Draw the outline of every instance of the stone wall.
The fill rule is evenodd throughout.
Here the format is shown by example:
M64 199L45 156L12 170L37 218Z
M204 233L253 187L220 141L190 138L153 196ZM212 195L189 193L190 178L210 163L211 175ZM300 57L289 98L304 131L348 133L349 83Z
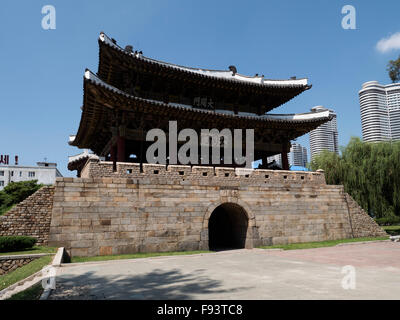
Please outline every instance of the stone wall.
M357 204L340 186L326 185L323 172L303 172L203 167L143 164L142 172L138 163L117 163L117 171L113 171L112 162L88 161L82 172L83 178L57 178L55 187L43 187L0 218L0 235L28 235L39 239L37 244L66 247L70 254L81 256L142 252L209 249L209 221L215 209L221 206L233 212L243 212L247 221L246 230L241 237L245 239L245 247L249 248L264 245L330 240L355 237L382 236L387 235Z
M205 184L222 185L239 182L247 184L272 184L285 182L311 185L320 184L326 184L323 172L303 172L276 170L266 170L239 168L197 166L170 165L148 164L143 164L143 172L140 171L140 165L137 163L128 163L116 162L116 170L114 173L112 162L89 159L85 165L81 172L81 178L102 178L106 177L119 178L144 179L151 178L155 179L160 178L162 184L164 179L174 179L178 178L179 183L182 180L191 181L196 184Z
M45 186L40 189L0 217L0 236L22 235L27 236L31 236L37 239L37 245L47 245L49 235L50 225L53 203L54 186Z
M346 193L345 195L349 210L351 218L351 225L354 237L356 238L363 237L377 237L388 236L388 234L367 214L350 195Z
M242 208L248 218L248 223L245 246L248 248L265 245L340 239L354 237L352 229L356 230L355 236L376 235L376 230L369 227L363 230L363 221L368 221L363 215L348 203L342 186L331 186L325 184L324 174L320 172L302 172L203 167L151 165L144 165L142 173L138 164L118 164L116 172L112 172L112 162L89 162L86 167L86 176L94 176L106 173L114 177L102 178L57 178L49 244L53 246L63 246L74 256L84 256L141 252L208 249L209 234L208 223L213 211L221 205L228 204L232 207Z
M8 273L31 262L35 259L37 259L37 257L11 257L13 256L4 257L0 256L0 275L3 275Z

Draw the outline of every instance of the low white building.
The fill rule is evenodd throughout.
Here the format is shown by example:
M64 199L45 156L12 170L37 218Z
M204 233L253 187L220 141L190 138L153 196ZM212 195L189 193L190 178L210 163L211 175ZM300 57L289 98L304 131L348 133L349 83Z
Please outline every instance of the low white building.
M38 183L45 184L54 184L57 177L62 177L62 176L58 169L56 163L41 162L37 162L37 166L31 166L9 165L0 165L0 191L11 182L15 182L33 180L38 180Z

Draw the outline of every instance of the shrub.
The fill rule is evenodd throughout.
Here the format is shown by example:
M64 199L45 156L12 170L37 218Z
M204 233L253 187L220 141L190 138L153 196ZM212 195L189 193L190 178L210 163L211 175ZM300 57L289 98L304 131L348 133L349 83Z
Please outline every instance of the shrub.
M386 226L400 224L400 217L396 216L391 216L387 217L377 218L374 220L381 226Z
M34 246L37 241L35 238L26 236L4 236L0 237L0 252L7 252L18 251L31 248Z
M43 186L42 184L38 184L36 179L30 181L12 182L5 187L0 193L0 215L8 211L13 206L19 203L35 192Z

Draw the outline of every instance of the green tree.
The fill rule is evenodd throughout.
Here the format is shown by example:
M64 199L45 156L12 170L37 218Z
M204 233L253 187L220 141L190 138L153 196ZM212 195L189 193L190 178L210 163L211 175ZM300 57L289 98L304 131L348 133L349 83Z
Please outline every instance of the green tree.
M393 83L400 81L400 55L397 60L390 60L388 64L387 69L389 76Z
M326 180L329 181L329 184L341 184L342 179L341 168L341 161L340 156L333 152L328 151L324 149L318 156L313 158L310 164L310 168L314 171L318 169L324 169L325 173Z
M30 181L12 182L7 185L0 193L0 214L2 214L10 209L14 205L22 201L42 187L43 185L37 183L37 180L32 180Z
M343 148L341 156L331 152L326 151L314 158L310 164L310 169L315 170L322 168L325 172L326 180L328 184L342 184L347 192L369 213L378 217L390 217L396 215L400 216L400 142L364 143L358 138L352 138L347 146Z

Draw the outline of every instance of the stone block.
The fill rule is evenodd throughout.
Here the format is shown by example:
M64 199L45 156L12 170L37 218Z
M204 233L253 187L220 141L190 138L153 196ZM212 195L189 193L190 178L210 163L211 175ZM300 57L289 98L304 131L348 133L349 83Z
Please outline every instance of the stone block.
M71 248L70 250L69 248L69 253L71 257L78 256L88 256L88 248Z
M99 255L101 256L108 255L112 255L113 251L113 250L112 246L103 246L99 248Z

